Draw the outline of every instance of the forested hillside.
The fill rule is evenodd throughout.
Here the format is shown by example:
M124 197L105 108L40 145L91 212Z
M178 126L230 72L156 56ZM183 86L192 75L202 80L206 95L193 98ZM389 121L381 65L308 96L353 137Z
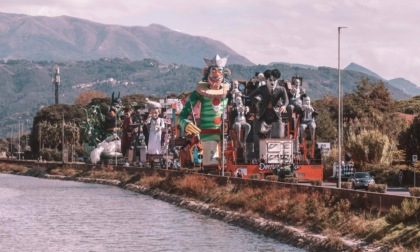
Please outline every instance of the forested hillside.
M201 79L201 68L182 65L165 65L151 59L136 61L116 58L87 61L77 61L61 62L16 60L0 61L0 86L2 91L0 95L0 115L2 119L0 127L0 136L8 136L16 131L19 118L26 123L26 129L30 125L35 114L40 108L54 103L54 86L52 82L52 70L55 64L60 67L61 83L59 89L59 103L73 104L77 96L81 93L88 90L100 90L110 95L120 92L121 96L133 94L140 94L164 96L170 93L180 94L186 91L193 91L195 83ZM303 76L303 85L306 89L309 96L315 100L327 95L337 96L338 69L323 67L317 69L294 67L287 64L276 64L268 66L262 65L251 66L233 65L227 65L232 72L231 79L249 80L258 72L268 69L278 68L282 74L281 78L290 80L293 75ZM359 72L342 70L341 74L344 93L352 92L360 81L365 75ZM395 100L410 98L400 90L384 83ZM377 79L370 77L371 81L377 81Z

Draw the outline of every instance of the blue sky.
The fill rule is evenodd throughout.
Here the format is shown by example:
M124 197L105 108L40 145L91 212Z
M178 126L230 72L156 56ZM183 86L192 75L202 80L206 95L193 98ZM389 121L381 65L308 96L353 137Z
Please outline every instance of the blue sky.
M340 63L342 69L352 62L368 68L386 79L390 79L402 77L420 86L420 28L420 3L414 0L249 0L215 0L211 1L193 0L39 0L14 0L3 3L0 12L47 16L59 16L64 15L81 18L105 24L115 24L127 26L146 26L153 23L160 24L174 30L192 35L209 37L221 41L240 54L257 64L267 64L271 62L284 62L305 64L338 68L338 26L345 26L349 28L341 30ZM213 55L202 55L207 58Z

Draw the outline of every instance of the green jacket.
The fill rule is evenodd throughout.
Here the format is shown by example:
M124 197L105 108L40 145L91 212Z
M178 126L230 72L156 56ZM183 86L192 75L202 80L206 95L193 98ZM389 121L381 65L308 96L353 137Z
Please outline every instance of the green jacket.
M220 103L218 111L214 111L212 104L212 98L205 97L194 90L188 99L178 117L179 123L181 127L182 132L185 132L185 126L189 123L194 123L187 118L191 114L192 109L196 104L199 100L201 102L200 121L199 125L197 125L202 131L200 134L200 139L203 141L221 141L222 120L222 116L223 112L227 106L228 98L220 98ZM221 130L218 134L215 130ZM210 133L205 130L211 130ZM195 116L197 120L197 115L195 115Z

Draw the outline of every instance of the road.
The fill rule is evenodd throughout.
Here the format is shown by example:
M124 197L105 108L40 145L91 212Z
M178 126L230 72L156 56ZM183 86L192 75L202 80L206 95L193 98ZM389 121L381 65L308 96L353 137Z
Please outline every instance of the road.
M387 190L386 194L402 196L410 196L408 189L409 188L403 187L388 187ZM324 181L323 186L328 187L332 187L336 188L337 187L336 182L325 182ZM363 191L365 189L358 189L356 190L361 190Z

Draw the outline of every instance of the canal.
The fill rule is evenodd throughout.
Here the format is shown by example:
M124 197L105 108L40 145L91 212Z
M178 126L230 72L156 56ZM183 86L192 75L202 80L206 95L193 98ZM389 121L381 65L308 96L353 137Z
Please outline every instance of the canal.
M112 186L67 181L43 179L31 177L0 174L0 251L183 251L233 251L306 251L280 243L275 240L181 208L176 207L168 203Z

